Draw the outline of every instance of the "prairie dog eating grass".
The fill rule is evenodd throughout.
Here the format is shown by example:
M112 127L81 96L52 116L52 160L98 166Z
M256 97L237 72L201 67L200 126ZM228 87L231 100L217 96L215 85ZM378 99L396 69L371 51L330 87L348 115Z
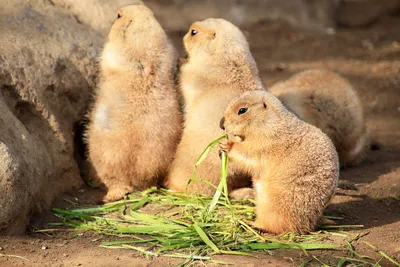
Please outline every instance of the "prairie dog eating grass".
M273 233L295 232L304 233L315 230L319 222L325 207L335 192L338 183L339 165L337 152L329 137L317 128L297 118L292 112L288 111L280 101L270 93L263 91L253 91L245 93L231 102L225 112L221 125L228 135L228 139L221 139L220 145L221 150L227 152L229 162L234 164L238 168L252 176L255 191L256 207L256 219L254 226L260 229Z

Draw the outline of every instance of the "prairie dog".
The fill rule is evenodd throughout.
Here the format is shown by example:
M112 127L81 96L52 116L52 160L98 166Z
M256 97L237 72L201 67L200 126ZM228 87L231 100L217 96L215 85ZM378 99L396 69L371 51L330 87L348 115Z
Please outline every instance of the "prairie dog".
M219 127L219 122L229 102L235 97L248 90L262 89L262 84L258 74L258 69L250 51L249 46L242 32L235 26L226 20L209 18L203 21L193 23L183 39L185 48L188 54L188 61L181 67L180 80L181 89L185 104L185 124L182 139L178 147L177 152L166 181L166 186L173 191L185 192L187 183L193 174L194 163L208 144L224 133ZM197 174L199 178L209 181L214 185L218 185L220 178L220 160L217 149L210 153L205 161L199 166ZM188 192L197 194L212 195L216 189L203 182L192 182L188 188ZM249 185L251 179L231 171L228 180L228 187L233 188Z
M220 140L220 148L227 153L229 161L235 164L236 168L241 169L252 176L256 201L256 220L253 226L277 234L288 232L306 233L315 229L319 222L324 208L334 193L338 183L339 165L337 152L329 137L319 129L297 118L292 112L288 111L280 101L270 93L263 91L247 92L231 102L222 119L221 124L229 138Z
M354 165L361 161L368 144L362 105L356 92L353 88L350 83L335 73L327 70L319 69L315 69L298 73L286 81L277 83L267 90L277 97L288 109L294 113L301 119L319 128L331 138L339 154L339 158L342 166Z
M120 9L109 35L109 40L104 47L101 63L101 71L102 79L97 92L95 103L90 115L90 121L86 134L86 139L88 146L88 157L93 167L93 176L108 189L104 201L110 201L122 198L125 194L135 190L141 190L158 184L167 171L172 161L174 152L180 140L182 115L179 110L176 90L173 84L173 76L176 64L177 54L173 46L164 31L154 17L150 9L142 5L131 5Z

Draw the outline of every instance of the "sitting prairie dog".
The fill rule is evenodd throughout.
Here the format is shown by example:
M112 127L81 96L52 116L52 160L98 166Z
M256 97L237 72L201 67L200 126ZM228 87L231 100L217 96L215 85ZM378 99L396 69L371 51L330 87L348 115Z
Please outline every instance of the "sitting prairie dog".
M252 176L256 201L256 219L254 227L278 234L288 232L306 233L315 229L320 221L324 208L335 192L338 183L339 165L337 152L329 137L319 129L297 118L292 112L288 111L280 101L270 93L263 91L251 91L244 94L231 102L221 121L221 125L228 135L228 139L222 139L219 144L222 151L227 152L229 163L234 163L237 169L241 169Z
M287 80L276 84L271 87L267 90L277 97L288 109L294 113L301 119L319 128L331 138L338 152L341 165L345 166L357 164L361 160L368 145L368 140L365 125L362 105L356 92L350 84L350 83L335 73L327 70L319 69L315 69L298 73Z
M219 122L229 102L235 97L248 90L262 89L262 84L258 75L258 71L255 61L252 56L246 39L238 28L226 20L213 18L193 23L184 38L184 46L188 54L188 61L181 68L180 79L181 89L185 104L185 125L183 135L174 160L166 180L166 187L174 191L185 192L187 183L193 174L194 164L202 152L210 142L223 135L223 131L219 128ZM198 167L197 176L202 179L206 180L217 186L220 180L221 162L217 150L213 150L202 164ZM203 182L192 182L188 188L188 192L197 194L210 195L214 194L215 188ZM251 183L251 179L231 171L228 178L228 186L232 189L238 187L247 186Z
M150 9L142 5L132 5L121 8L118 12L118 16L111 29L109 39L104 48L102 56L101 69L102 80L97 91L94 107L89 116L90 120L86 134L86 139L88 146L88 157L92 165L92 176L107 187L107 193L103 200L106 202L122 198L125 194L135 190L141 190L159 184L166 173L172 161L174 152L180 140L182 115L179 109L176 89L174 88L173 77L176 65L177 53L164 31L154 17Z

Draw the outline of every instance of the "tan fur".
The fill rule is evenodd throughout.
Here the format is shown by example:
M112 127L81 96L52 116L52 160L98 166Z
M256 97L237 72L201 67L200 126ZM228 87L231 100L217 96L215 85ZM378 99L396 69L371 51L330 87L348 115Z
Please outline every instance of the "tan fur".
M220 143L220 148L228 153L229 163L234 163L236 168L240 168L252 176L256 197L256 216L255 227L277 234L288 232L306 233L313 230L317 227L324 208L334 193L337 187L339 171L338 155L330 139L319 129L297 118L294 114L287 110L277 98L265 91L254 91L245 93L237 99L233 100L227 109L221 126L225 128L229 139L223 139ZM242 108L247 108L247 112L238 116L238 111Z
M176 156L167 178L166 186L175 191L185 191L188 180L192 177L194 165L197 159L208 144L224 133L219 127L219 122L229 102L235 97L245 91L262 88L255 62L250 52L248 44L242 32L235 26L229 22L221 19L207 19L200 22L193 23L184 38L184 45L189 57L188 62L181 67L181 88L185 103L185 124L183 136L178 148ZM216 148L199 167L197 173L200 178L207 180L215 185L219 184L221 164ZM194 193L212 195L216 190L203 182L194 182L189 186L188 191ZM230 188L240 187L243 182L245 186L250 182L250 178L231 172L228 178L228 183ZM197 30L197 34L192 37L191 30Z
M108 192L103 201L109 201L122 198L125 194L134 190L141 190L158 184L170 165L180 137L181 129L181 116L177 99L177 94L173 84L173 74L175 70L177 55L175 49L165 33L149 9L143 5L125 6L118 11L121 18L116 19L111 29L108 42L103 51L101 66L102 80L98 89L95 104L90 116L91 121L87 129L86 138L88 145L88 156L93 166L94 174L100 182L106 186Z
M275 84L268 91L280 99L288 109L294 113L301 119L319 128L331 138L339 154L340 161L342 166L353 165L359 162L362 158L368 144L368 140L365 127L362 105L357 94L349 82L344 79L337 74L330 71L319 69L300 72L286 81Z

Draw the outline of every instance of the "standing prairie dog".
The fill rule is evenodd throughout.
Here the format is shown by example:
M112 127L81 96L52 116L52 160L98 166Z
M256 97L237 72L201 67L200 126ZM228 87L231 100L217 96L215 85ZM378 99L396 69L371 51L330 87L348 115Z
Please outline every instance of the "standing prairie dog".
M333 72L321 69L315 69L298 73L286 81L277 83L267 90L277 97L288 109L294 113L301 119L319 128L331 138L339 154L340 161L342 166L353 165L359 162L362 158L368 143L364 120L362 105L357 94L349 82Z
M264 91L247 92L231 102L221 121L221 125L228 135L228 139L221 139L220 144L221 150L227 152L229 162L234 163L237 169L241 169L252 176L256 199L256 219L254 226L272 233L278 233L291 232L304 233L314 230L318 224L325 206L335 192L338 183L339 165L337 152L329 137L319 129L297 118L292 112L288 111L278 99L269 93Z
M238 28L226 20L213 18L193 23L183 40L185 48L188 54L188 61L181 67L180 82L182 93L185 103L185 125L182 139L178 147L177 152L166 181L166 186L173 191L185 192L187 183L193 174L194 163L208 144L224 133L219 127L219 122L229 102L235 97L248 90L262 89L262 84L258 75L258 71L255 61L252 56L246 39ZM205 161L198 167L197 176L202 179L206 180L217 186L220 179L220 160L217 149L210 153ZM250 178L231 171L228 177L228 186L232 189L238 187L246 186L251 182ZM216 191L213 187L198 181L190 184L188 192L198 194L211 195Z
M88 156L93 168L93 174L107 189L107 195L103 198L106 202L122 198L125 194L135 190L141 190L158 184L162 176L166 174L180 138L182 114L180 114L176 91L173 82L177 53L164 31L154 17L150 9L142 5L132 5L121 8L109 34L109 40L104 47L101 64L101 71L102 79L99 87L86 134L86 139L88 146Z

